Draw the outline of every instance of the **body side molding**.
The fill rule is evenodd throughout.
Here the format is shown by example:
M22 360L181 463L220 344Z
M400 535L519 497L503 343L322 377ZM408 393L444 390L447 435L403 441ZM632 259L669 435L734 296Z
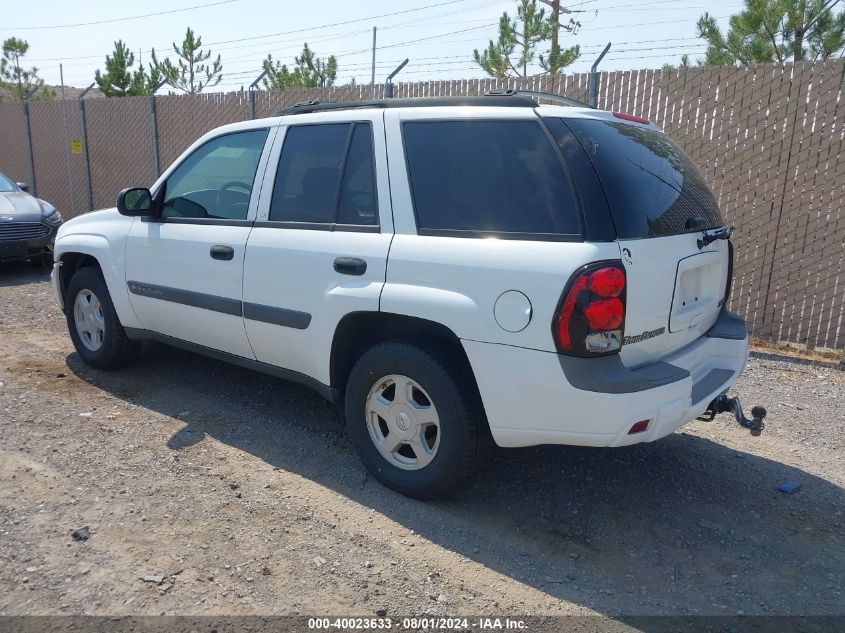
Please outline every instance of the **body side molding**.
M310 313L284 308L245 302L235 299L180 289L128 280L127 285L131 293L136 295L190 306L236 316L242 316L247 319L297 329L306 329L310 324L312 316Z

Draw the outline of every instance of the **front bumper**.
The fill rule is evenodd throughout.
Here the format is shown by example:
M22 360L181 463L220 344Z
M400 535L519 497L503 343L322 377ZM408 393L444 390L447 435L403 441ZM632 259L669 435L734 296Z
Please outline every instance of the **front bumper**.
M46 235L36 238L17 240L0 240L0 261L18 261L52 253L56 235L59 227L44 224L49 227L50 231Z
M53 263L53 267L51 272L50 283L51 289L59 305L60 309L64 312L65 309L63 300L63 296L61 288L61 270L62 262L58 261Z
M720 318L708 334L655 364L631 370L621 365L617 358L573 359L549 352L464 340L463 344L475 375L494 440L499 446L512 447L546 444L562 444L592 446L620 446L651 441L664 437L705 412L713 399L731 387L743 370L748 354L748 343L744 321L724 310ZM633 424L648 420L647 428L640 433L628 434Z

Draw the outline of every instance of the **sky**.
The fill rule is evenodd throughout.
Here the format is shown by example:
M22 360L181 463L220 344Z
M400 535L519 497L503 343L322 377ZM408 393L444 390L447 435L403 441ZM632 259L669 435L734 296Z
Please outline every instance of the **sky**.
M483 49L496 36L498 19L504 11L515 16L517 0L295 0L147 0L143 3L116 1L29 0L24 11L3 11L0 38L16 37L27 40L30 46L24 65L37 67L47 84L60 85L59 64L63 66L65 85L83 87L93 82L95 69L102 68L115 40L122 39L146 64L154 47L159 57L173 56L172 41L181 42L188 25L202 38L203 46L222 56L224 79L214 90L229 91L248 86L261 71L261 62L267 55L290 64L306 42L320 56L335 55L339 61L337 84L347 83L354 77L358 83L370 83L373 27L377 27L376 82L381 82L406 56L410 61L395 81L480 78L486 75L472 60L473 49ZM586 72L608 41L613 45L599 68L606 71L661 67L665 63L677 64L684 52L696 61L706 48L695 35L695 21L707 10L725 29L729 16L741 9L742 0L584 0L562 3L571 13L561 20L576 19L581 25L576 34L561 35L561 46L580 45L582 54L567 72Z

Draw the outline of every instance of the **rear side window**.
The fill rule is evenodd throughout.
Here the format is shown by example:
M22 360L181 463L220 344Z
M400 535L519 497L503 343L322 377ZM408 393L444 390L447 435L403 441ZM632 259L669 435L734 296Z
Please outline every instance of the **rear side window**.
M723 223L715 198L698 170L686 154L664 133L643 126L613 121L572 118L564 121L576 136L592 161L605 190L618 237L624 239L664 236L720 227Z
M378 225L372 134L370 123L343 123L293 126L287 130L277 170L270 210L269 219L275 221L321 224Z
M424 121L403 123L403 135L417 224L420 234L446 234L463 235L490 234L518 237L539 236L580 237L579 204L569 175L565 170L554 147L538 121L529 120L468 120L464 121Z

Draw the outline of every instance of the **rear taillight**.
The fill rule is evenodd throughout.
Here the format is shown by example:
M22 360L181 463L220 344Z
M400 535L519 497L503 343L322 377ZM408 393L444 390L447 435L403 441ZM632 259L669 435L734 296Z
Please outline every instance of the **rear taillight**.
M569 282L558 309L552 328L558 349L563 353L585 356L590 356L617 352L621 349L624 329L626 288L625 272L621 262L607 261L587 265L576 273Z

